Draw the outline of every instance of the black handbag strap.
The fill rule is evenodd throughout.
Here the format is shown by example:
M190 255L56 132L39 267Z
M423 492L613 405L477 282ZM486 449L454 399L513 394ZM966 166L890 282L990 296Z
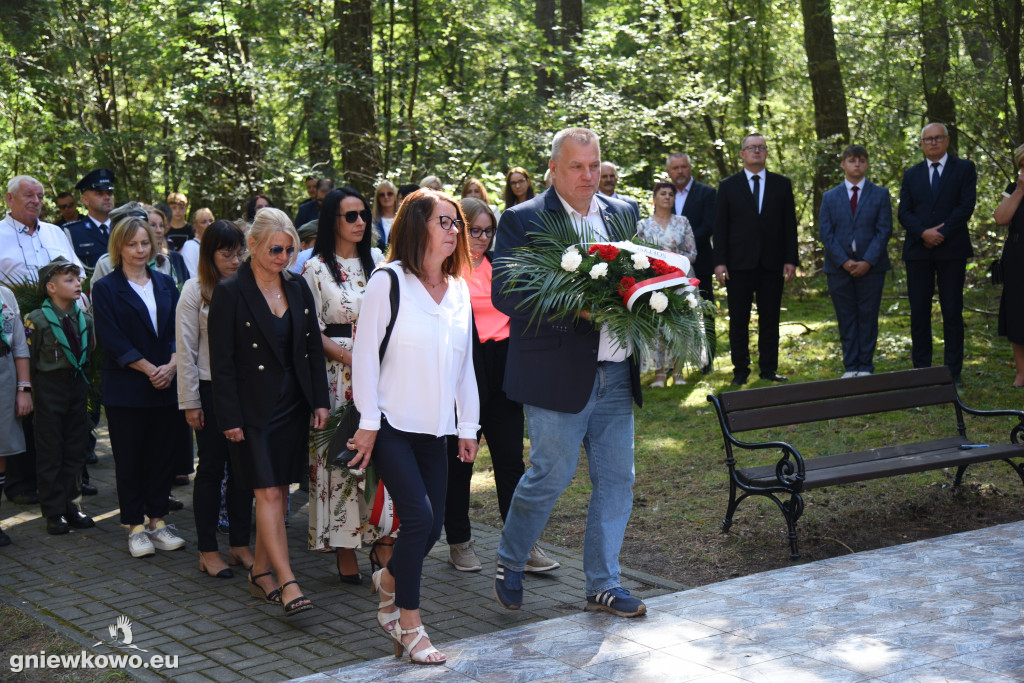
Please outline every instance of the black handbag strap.
M397 275L393 269L388 267L378 269L388 273L391 279L390 297L391 315L390 320L386 328L385 334L381 342L379 352L379 362L382 362L397 318L399 303L399 283Z

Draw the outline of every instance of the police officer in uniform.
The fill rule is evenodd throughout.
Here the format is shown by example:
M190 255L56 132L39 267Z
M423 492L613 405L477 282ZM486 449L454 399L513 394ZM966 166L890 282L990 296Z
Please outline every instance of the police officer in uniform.
M114 187L115 177L111 170L104 168L98 168L87 174L75 187L81 194L81 202L88 210L88 215L81 220L69 223L64 226L76 253L90 271L94 268L99 257L107 252L108 239L112 226L108 217L114 206Z

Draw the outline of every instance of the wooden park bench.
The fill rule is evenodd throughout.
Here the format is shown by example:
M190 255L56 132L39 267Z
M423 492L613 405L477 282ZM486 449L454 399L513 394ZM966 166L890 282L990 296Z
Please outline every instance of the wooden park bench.
M966 467L974 463L1004 459L1024 481L1024 463L1013 462L1012 458L1024 458L1024 444L1017 442L1024 432L1024 412L1017 410L978 410L969 408L960 401L947 366L733 391L707 397L717 411L725 444L730 483L730 496L722 531L729 530L737 505L749 496L766 496L777 504L787 522L792 559L799 559L796 526L805 508L801 492L824 487L957 466L953 486L959 485ZM928 441L882 445L868 450L815 457L804 455L794 446L781 441L743 442L734 435L743 432L943 404L950 404L956 421L955 435ZM963 413L980 416L1010 416L1018 418L1009 435L1009 443L975 444L967 436ZM734 450L738 449L781 451L781 458L774 464L739 468ZM937 435L953 433L952 428L936 427Z

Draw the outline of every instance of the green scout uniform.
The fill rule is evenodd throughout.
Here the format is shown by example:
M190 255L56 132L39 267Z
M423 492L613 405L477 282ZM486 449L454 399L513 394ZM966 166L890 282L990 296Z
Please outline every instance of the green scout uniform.
M79 510L75 501L80 495L81 473L84 465L90 430L87 415L88 382L87 375L89 350L94 344L94 325L92 316L73 305L72 311L63 311L47 298L42 308L27 313L25 324L29 344L34 398L34 428L39 499L43 517L72 514ZM77 334L77 345L64 331L63 320L70 317L70 329ZM74 362L69 357L76 346L82 350ZM60 336L68 340L67 345L61 343Z

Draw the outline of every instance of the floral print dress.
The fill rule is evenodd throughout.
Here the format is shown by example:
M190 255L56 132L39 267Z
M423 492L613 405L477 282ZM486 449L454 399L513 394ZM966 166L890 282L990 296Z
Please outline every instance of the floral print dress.
M368 524L369 510L364 500L362 474L354 475L346 468L326 467L327 445L317 450L311 437L309 463L309 514L308 543L311 550L328 551L339 548L358 548L377 539L377 529ZM337 259L341 285L337 284L318 254L306 261L302 273L313 294L321 331L329 324L352 324L354 330L362 302L367 280L359 258ZM331 410L352 400L351 366L327 359L328 386ZM333 341L351 352L353 338L331 337ZM383 254L374 248L371 253L375 265L383 259Z

